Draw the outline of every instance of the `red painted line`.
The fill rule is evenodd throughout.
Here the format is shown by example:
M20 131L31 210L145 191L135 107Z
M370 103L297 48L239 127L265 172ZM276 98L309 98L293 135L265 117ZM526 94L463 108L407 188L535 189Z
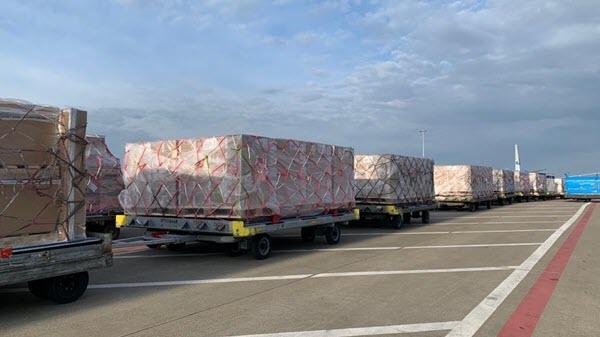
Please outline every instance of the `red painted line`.
M592 215L595 205L591 203L582 217L577 223L569 236L562 245L516 309L512 314L498 334L497 337L531 337L544 310L553 293L556 286L563 272L566 267L573 252Z

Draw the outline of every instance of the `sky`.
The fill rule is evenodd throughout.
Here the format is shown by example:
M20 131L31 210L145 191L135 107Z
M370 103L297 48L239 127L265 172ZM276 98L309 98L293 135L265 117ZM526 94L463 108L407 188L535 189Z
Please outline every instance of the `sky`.
M83 108L88 111L88 133L104 134L113 152L121 157L127 142L245 133L322 142L354 147L356 153L392 153L414 156L421 155L421 141L418 130L426 129L425 154L440 164L471 164L513 169L513 144L520 145L522 169L543 170L553 174L600 172L600 2L596 0L553 1L549 0L446 0L426 1L326 0L320 1L268 0L170 0L38 1L4 0L0 2L0 97L25 99L34 103Z

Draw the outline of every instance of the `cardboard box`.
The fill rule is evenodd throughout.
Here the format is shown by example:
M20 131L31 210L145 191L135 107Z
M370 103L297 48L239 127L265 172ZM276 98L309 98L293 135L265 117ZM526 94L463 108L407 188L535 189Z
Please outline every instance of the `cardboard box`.
M463 201L467 202L472 201L489 200L495 197L493 179L493 169L489 167L466 165L434 165L434 177L436 200L441 201L455 201L459 202Z

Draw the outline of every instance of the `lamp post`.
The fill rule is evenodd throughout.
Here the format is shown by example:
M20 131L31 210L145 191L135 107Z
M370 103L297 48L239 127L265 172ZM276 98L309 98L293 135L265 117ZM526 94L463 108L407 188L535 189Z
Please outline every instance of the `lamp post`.
M424 129L423 130L419 130L417 131L421 134L422 144L422 157L425 158L425 133L429 130Z

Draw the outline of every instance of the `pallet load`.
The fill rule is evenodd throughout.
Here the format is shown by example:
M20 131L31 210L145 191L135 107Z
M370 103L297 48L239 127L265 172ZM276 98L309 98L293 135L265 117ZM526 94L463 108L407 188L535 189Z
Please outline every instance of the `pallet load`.
M86 166L89 177L86 193L86 198L87 230L95 232L112 233L114 240L118 237L119 229L115 227L115 215L122 213L122 209L120 205L118 197L120 192L124 189L120 162L118 158L114 156L108 148L106 144L104 136L86 135L87 146L85 154Z
M275 224L296 221L298 228L302 226L298 219L313 218L341 219L337 215L349 215L354 219L353 162L353 149L344 147L286 139L278 139L248 135L230 135L220 137L174 140L127 144L123 168L125 188L120 194L119 199L128 219L149 219L145 224L146 228L153 229L152 221L161 223L160 228L164 228L164 218L200 219L194 232L229 235L235 237L245 237L277 228ZM307 228L305 238L309 238L315 234Z
M555 186L556 184L557 196L560 198L564 198L565 195L564 180L563 178L554 178Z
M529 172L529 179L531 184L531 188L532 194L536 199L546 199L546 174L537 172Z
M84 154L86 145L85 136L87 112L75 109L60 109L52 107L34 105L24 101L0 100L0 287L27 282L30 293L41 299L49 299L57 303L68 303L76 300L84 293L88 284L88 269L106 267L112 264L110 238L87 238L86 233L85 193L87 178Z
M503 205L507 203L511 204L513 200L515 192L515 176L514 171L510 170L498 169L493 169L495 191L499 204Z
M493 169L489 167L468 165L435 165L434 170L435 196L441 207L456 205L467 207L472 211L476 211L480 204L484 204L491 209L491 202L495 197L493 179Z
M514 171L515 183L515 195L518 202L524 201L528 201L532 192L531 183L529 179L529 173L521 171Z
M433 181L433 169L434 163L432 159L410 157L388 154L381 155L356 155L354 159L354 173L357 205L361 214L361 219L378 219L383 216L391 221L395 228L400 228L402 224L410 222L411 217L420 217L423 223L429 222L429 210L436 208Z
M558 197L558 187L554 176L550 175L546 175L545 183L545 187L546 193L547 198L554 198Z

